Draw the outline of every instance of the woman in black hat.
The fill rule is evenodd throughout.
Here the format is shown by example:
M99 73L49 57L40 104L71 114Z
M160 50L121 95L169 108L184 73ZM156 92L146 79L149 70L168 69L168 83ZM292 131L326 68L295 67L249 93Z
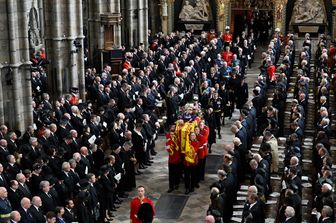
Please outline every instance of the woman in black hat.
M104 213L104 221L107 222L113 220L111 217L114 215L110 213L116 209L113 208L114 204L114 200L113 199L115 191L115 183L110 180L112 179L109 179L109 168L107 165L103 165L100 169L101 173L101 176L99 181L102 187L102 191L104 195L101 206L102 210L103 210L102 213Z

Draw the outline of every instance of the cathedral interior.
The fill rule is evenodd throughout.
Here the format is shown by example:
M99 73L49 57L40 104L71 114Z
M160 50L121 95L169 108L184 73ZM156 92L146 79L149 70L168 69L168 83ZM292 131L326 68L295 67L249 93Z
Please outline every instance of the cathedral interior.
M242 222L246 223L283 222L335 222L334 206L336 139L335 117L336 57L336 0L56 0L0 0L0 150L0 222L57 222L61 223L136 222ZM145 196L151 199L150 218L144 220L139 208L134 212L133 202L138 196L139 184L145 188ZM20 184L29 188L27 193L20 191ZM27 212L33 207L41 207L42 212L37 211ZM29 199L29 207L23 208L24 198ZM70 207L69 200L74 201L75 207ZM139 207L145 203L141 197ZM3 196L3 188L9 192Z

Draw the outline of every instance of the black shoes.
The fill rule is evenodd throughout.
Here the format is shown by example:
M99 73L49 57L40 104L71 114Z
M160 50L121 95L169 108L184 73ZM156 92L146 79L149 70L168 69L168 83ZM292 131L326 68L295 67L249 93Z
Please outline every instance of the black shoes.
M169 188L167 192L167 193L171 193L174 189L173 188Z
M117 200L113 203L117 204L121 204L122 202L119 200Z
M139 169L146 169L147 168L144 164L140 164Z
M122 194L120 194L119 197L122 198L128 198L128 194L124 193Z
M190 193L189 189L186 189L185 193L186 195Z

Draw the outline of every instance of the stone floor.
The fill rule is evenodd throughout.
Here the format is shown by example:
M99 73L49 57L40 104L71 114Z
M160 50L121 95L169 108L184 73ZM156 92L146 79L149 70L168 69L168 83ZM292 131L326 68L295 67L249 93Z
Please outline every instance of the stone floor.
M151 167L144 170L142 175L137 177L137 185L143 185L146 189L146 195L152 199L155 205L161 195L167 193L168 187L168 157L167 153L164 149L165 140L164 136L160 136L156 144L156 151L159 153L155 156L153 165ZM191 222L195 223L202 222L204 218L210 202L209 194L209 187L217 178L216 174L207 174L205 180L195 192L189 194L189 198L183 210L179 219L163 219L155 218L154 222L158 223ZM222 149L224 144L232 142L232 137L233 135L230 130L230 127L233 122L239 118L239 111L236 109L231 120L226 119L226 125L222 127L221 133L222 139L217 139L217 143L212 146L213 154L217 154L219 155L223 154ZM112 222L129 223L129 214L130 210L129 205L131 198L129 198L124 200L124 201L116 213L116 216ZM249 98L252 99L252 88L259 73L257 66L259 66L259 59L257 59L252 68L248 71L246 81L249 87ZM173 194L179 194L184 195L184 187L181 182L179 190L173 192ZM136 197L136 190L134 190L130 193L130 197ZM258 51L256 55L262 55Z

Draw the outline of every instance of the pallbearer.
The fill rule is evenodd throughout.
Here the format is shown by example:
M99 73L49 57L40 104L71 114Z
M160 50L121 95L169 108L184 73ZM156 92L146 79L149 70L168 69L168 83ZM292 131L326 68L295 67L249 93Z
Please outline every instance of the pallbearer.
M176 125L171 125L170 130L166 135L166 149L169 155L168 161L169 177L169 186L168 193L169 193L178 188L180 181L181 174L182 168L181 156L178 145L177 144L177 137L175 131Z
M197 168L196 168L198 161L197 151L198 151L200 146L198 140L197 140L195 132L191 132L189 136L189 140L188 138L185 147L186 147L185 152L184 163L183 161L184 167L184 172L185 190L186 188L185 194L190 194L188 193L193 192L196 184L197 176Z

